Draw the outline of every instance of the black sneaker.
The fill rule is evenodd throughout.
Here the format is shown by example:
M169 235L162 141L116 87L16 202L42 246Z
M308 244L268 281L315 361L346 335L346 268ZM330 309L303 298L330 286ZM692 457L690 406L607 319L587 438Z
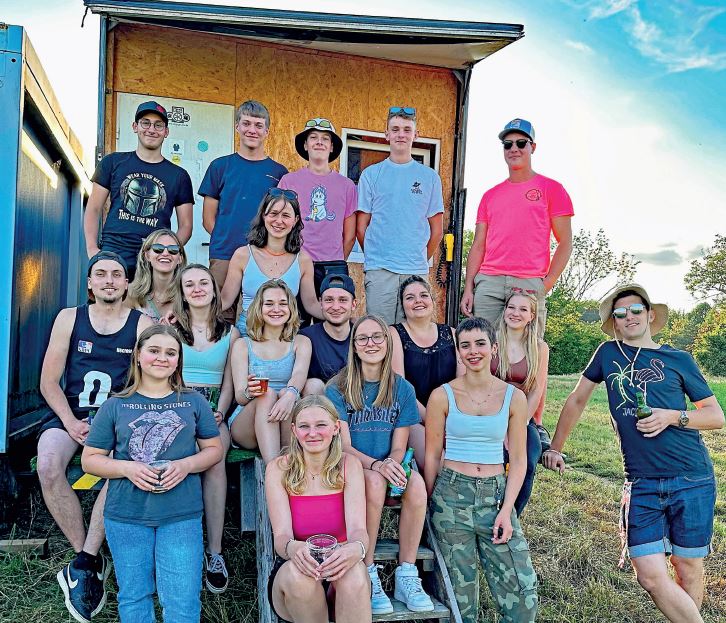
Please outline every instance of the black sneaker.
M71 615L81 623L90 623L90 619L101 611L105 605L107 597L105 587L105 582L110 572L110 568L105 558L101 555L101 570L77 570L72 563L68 564L56 575L65 598L65 605Z
M224 559L221 554L210 554L205 551L205 583L209 591L216 594L222 593L227 589L229 578Z

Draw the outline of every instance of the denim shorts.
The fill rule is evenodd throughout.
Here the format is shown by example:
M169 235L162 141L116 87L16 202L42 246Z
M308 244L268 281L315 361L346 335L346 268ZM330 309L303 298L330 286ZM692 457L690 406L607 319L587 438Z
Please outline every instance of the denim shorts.
M636 478L632 483L627 526L627 537L628 551L631 558L660 553L672 554L685 558L704 558L709 552L712 537L716 496L716 481L713 473L697 475L662 478Z

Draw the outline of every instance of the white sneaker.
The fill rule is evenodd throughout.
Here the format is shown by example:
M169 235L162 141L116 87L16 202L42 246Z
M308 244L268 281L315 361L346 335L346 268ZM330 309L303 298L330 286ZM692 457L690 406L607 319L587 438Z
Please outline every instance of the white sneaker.
M423 589L416 565L408 563L404 563L395 569L395 583L394 598L404 603L409 610L415 612L426 612L434 609L433 602Z
M389 614L393 612L393 607L391 602L382 587L381 581L378 574L378 566L374 563L367 567L372 587L371 602L372 614L376 615L381 614Z

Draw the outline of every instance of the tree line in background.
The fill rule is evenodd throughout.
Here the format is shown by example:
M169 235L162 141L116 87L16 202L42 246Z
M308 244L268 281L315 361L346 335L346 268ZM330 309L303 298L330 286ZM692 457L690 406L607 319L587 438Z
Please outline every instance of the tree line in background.
M598 302L590 297L603 281L615 278L618 284L634 281L639 262L634 256L626 253L617 256L611 251L609 241L604 231L600 229L594 234L583 229L574 235L572 257L566 269L547 299L548 312L545 339L550 348L550 374L579 373L585 368L592 354L605 337L600 328ZM726 376L726 236L716 234L712 247L703 250L701 257L692 261L684 280L685 287L694 297L702 301L693 309L686 312L671 308L667 326L654 338L659 342L690 352L704 371L713 376ZM473 239L473 231L467 230L464 234L464 258L466 258Z

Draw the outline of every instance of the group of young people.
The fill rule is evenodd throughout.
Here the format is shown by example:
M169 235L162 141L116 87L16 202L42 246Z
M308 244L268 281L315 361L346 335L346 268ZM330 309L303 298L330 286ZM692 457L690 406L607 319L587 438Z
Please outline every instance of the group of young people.
M212 162L199 191L204 197L204 226L211 233L210 266L187 264L184 246L191 233L191 207L183 173L161 157L161 145L168 132L166 111L154 101L139 105L133 127L139 138L136 152L109 155L98 165L85 222L88 251L88 304L58 313L41 374L41 389L51 412L38 437L38 472L46 504L77 554L57 575L69 611L76 620L87 622L105 606L109 564L100 552L105 535L115 567L121 622L154 621L154 592L168 621L199 621L201 581L215 594L226 590L229 575L221 548L227 485L224 459L231 444L259 451L267 466L265 489L277 557L268 585L271 605L283 621L313 621L365 621L394 609L373 560L382 514L391 486L402 488L398 554L393 597L417 613L434 609L414 564L428 511L446 563L463 621L477 621L481 566L502 621L534 622L538 605L537 580L519 518L530 496L537 464L563 469L562 447L595 385L619 368L622 405L610 401L624 454L678 456L690 496L701 495L701 536L668 526L679 513L671 509L638 510L638 483L667 473L653 457L633 459L626 539L640 582L672 621L699 621L698 565L710 541L707 496L714 474L698 430L721 426L724 416L690 357L651 340L663 317L638 285L615 293L600 307L604 330L617 338L600 348L565 408L551 447L541 422L546 390L548 350L544 341L544 297L564 268L570 253L572 204L560 184L533 172L534 131L529 122L515 118L500 133L510 177L482 198L461 308L468 317L455 328L437 322L435 298L427 280L428 262L441 240L443 206L439 176L411 158L417 111L408 107L392 106L385 121L390 157L364 170L358 186L329 167L343 146L329 119L312 118L295 138L296 150L310 165L291 174L263 153L270 115L261 103L249 101L237 110L240 151ZM84 470L106 479L86 531L78 500L65 479L66 466L81 445ZM652 379L634 367L637 358L667 379L668 390L649 393L653 416L636 423L629 405ZM365 252L366 313L357 318L358 297L345 260L357 237ZM338 545L322 563L311 555L306 539L322 533L334 536ZM695 402L699 412L676 422L667 407L685 408L685 394ZM400 464L408 447L413 447L418 468L408 475ZM676 582L668 577L663 543L672 543ZM97 246L99 210L108 197L112 203ZM169 230L171 209L177 208L178 231ZM560 242L550 262L549 232ZM623 355L631 368L608 360ZM654 523L664 524L666 533L654 535ZM644 353L670 353L659 360Z

